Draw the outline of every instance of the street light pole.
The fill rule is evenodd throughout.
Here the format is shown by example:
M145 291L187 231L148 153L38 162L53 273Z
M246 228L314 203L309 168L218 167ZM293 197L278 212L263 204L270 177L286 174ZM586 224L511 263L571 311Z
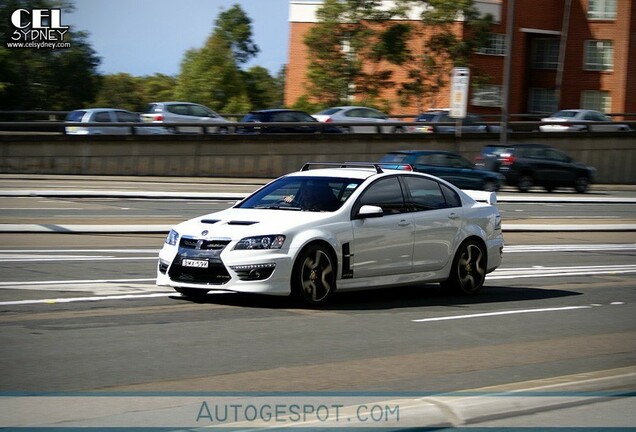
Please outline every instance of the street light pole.
M501 116L500 139L500 144L507 145L508 131L510 90L513 40L514 26L515 0L508 0L507 4L506 35L506 50L504 62L503 81L502 97Z

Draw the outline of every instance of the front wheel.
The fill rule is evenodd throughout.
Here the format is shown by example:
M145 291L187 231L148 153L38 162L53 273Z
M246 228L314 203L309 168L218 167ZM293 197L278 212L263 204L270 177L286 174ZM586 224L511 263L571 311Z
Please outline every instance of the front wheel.
M486 254L483 246L475 240L468 240L461 244L454 258L448 279L442 283L443 287L462 294L475 294L481 289L485 281L487 260Z
M589 186L589 181L587 177L581 176L576 178L574 187L577 193L585 193L587 190Z
M327 303L336 289L336 266L335 261L331 254L323 246L317 245L312 245L301 252L294 265L291 284L292 294L309 306L321 306Z

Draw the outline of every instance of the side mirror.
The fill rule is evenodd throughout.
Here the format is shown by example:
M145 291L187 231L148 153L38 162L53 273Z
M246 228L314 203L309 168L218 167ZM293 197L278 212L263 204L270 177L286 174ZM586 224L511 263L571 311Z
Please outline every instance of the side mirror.
M378 206L367 205L363 205L357 213L354 218L355 219L377 218L382 217L384 212L382 208Z

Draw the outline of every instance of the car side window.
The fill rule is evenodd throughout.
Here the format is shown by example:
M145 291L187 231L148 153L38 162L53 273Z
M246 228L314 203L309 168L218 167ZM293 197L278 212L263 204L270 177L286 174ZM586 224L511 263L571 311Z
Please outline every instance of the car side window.
M128 112L122 111L115 111L117 122L139 122L139 116L136 114Z
M424 177L409 176L405 176L404 179L409 191L410 197L410 203L412 206L414 211L424 211L440 209L447 207L445 198L438 182Z
M97 113L96 113L93 121L96 122L111 122L110 112L99 112Z
M358 204L358 208L364 205L369 205L378 206L382 208L385 215L399 214L407 211L404 200L402 189L398 177L394 176L378 180L366 189L362 195Z
M190 108L190 115L197 117L215 117L211 112L204 108L196 105L191 105Z
M185 105L180 104L178 105L169 105L167 106L167 110L172 113L179 115L185 115L185 116L189 115L189 111L187 106Z
M462 205L461 199L458 193L446 185L440 183L440 186L445 199L447 207L452 208L461 207Z

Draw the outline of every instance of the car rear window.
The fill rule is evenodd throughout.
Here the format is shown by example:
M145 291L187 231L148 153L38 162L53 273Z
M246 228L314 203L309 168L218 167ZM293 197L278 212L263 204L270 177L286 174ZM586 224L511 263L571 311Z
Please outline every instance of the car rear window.
M65 120L67 121L76 122L80 122L85 114L87 112L83 110L77 110L69 113L67 115Z
M146 113L150 113L161 112L161 105L159 104L149 104L147 108Z

